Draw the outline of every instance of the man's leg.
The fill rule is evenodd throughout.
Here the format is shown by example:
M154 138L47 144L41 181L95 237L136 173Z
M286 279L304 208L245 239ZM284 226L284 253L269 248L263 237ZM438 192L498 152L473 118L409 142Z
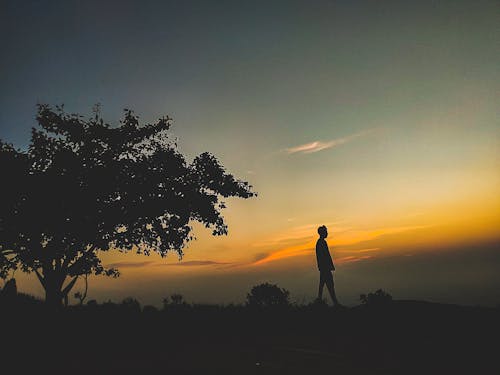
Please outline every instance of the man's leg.
M330 295L333 302L336 306L340 305L337 299L334 287L333 276L330 272L330 276L326 282L327 287Z
M325 281L322 273L320 271L320 277L318 293L318 300L322 300L323 289L325 284Z

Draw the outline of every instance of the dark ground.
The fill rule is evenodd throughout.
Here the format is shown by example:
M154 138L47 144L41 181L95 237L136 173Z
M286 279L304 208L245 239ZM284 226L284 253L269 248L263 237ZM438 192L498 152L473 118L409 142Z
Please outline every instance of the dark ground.
M149 310L145 311L113 305L66 309L58 312L47 311L42 304L1 305L0 371L5 374L39 373L44 374L313 374L317 371L340 374L489 374L500 373L500 309L435 304L413 301L395 301L384 306L361 306L341 310L317 305L275 310L253 310L243 307L192 306L188 305L173 306L164 311Z

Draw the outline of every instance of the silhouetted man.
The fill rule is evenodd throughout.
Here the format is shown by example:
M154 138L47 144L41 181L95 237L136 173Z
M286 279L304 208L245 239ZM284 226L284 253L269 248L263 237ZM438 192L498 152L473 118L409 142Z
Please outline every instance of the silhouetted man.
M335 293L333 277L332 273L335 269L328 247L326 240L328 233L326 226L323 225L318 228L319 239L317 240L316 247L316 254L318 267L320 274L320 278L318 294L318 300L322 300L323 288L325 284L326 284L334 305L336 306L340 306Z

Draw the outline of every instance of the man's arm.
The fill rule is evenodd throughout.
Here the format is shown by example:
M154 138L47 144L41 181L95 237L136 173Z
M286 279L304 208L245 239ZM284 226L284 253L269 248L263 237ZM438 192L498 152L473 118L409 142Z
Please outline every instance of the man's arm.
M330 264L332 272L333 271L335 270L335 266L334 266L332 257L327 244L325 240L325 245L326 253L328 256L328 260Z
M319 271L320 268L320 264L321 258L320 260L320 255L319 240L316 244L316 253L317 265Z

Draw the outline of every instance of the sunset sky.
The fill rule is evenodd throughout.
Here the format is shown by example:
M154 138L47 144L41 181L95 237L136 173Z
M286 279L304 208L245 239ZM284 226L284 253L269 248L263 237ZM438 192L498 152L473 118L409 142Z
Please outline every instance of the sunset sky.
M499 54L498 1L389 2L283 1L157 1L95 1L0 1L0 138L24 149L28 145L37 103L64 104L68 111L89 115L94 104L100 102L104 119L117 125L124 108L131 108L147 123L167 114L174 118L172 134L179 139L179 149L189 159L206 150L216 155L230 172L252 184L259 195L247 200L229 199L224 215L229 226L229 236L215 238L201 226L194 223L196 239L186 250L181 262L174 253L166 258L111 252L103 254L104 264L118 266L122 274L119 279L91 278L89 298L118 300L132 295L144 303L160 304L163 297L178 291L190 302L242 302L252 285L268 281L290 290L293 300L308 303L316 295L318 276L314 251L318 225L326 225L331 233L327 240L337 267L335 274L337 293L346 304L356 304L359 294L382 288L398 298L470 304L500 305L500 193ZM35 278L17 273L19 289L42 296L42 290Z

